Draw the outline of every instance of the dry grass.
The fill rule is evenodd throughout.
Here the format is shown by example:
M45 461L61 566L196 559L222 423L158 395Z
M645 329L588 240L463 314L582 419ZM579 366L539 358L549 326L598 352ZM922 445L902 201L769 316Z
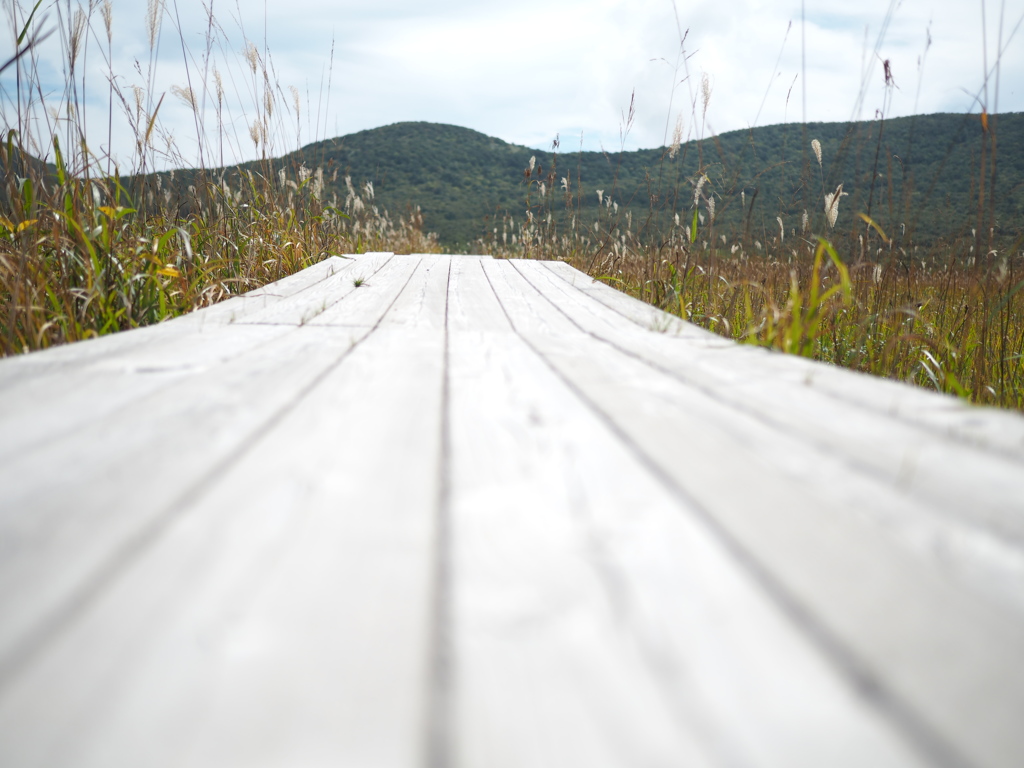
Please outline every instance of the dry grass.
M714 217L715 190L702 173L690 179L692 206L686 210L651 210L642 222L611 204L609 193L564 185L560 194L545 194L551 178L538 179L526 168L530 193L526 218L507 217L477 247L502 258L560 259L618 288L731 339L804 356L950 393L977 403L1024 410L1024 261L1020 254L1022 236L1000 243L977 232L924 247L891 239L868 216L841 210L842 189L820 195L818 214L804 217L801 230L780 229L764 243L750 238L749 233L718 231ZM586 224L582 198L589 193L600 201L598 221ZM979 210L979 221L988 222L989 211ZM676 152L672 146L665 150L666 162Z
M11 23L19 32L19 58L9 65L16 69L16 92L2 94L6 129L0 137L0 204L0 354L13 354L158 322L271 282L334 254L368 251L437 252L437 238L424 234L418 210L396 220L374 204L372 185L351 185L344 201L324 199L322 168L273 169L270 162L286 124L299 118L302 103L294 89L290 105L283 99L270 62L248 41L240 72L226 79L215 66L196 68L190 52L189 85L172 88L172 93L194 111L200 167L182 175L149 173L160 164L186 165L175 143L163 129L159 115L165 96L154 93L155 52L165 11L160 0L151 0L146 13L151 53L145 86L122 87L120 79L109 79L111 126L117 104L135 133L135 153L123 174L110 156L97 156L85 142L83 93L90 85L84 66L90 40L107 43L98 50L110 65L111 6L94 4L57 21L35 18L14 2ZM224 159L225 145L238 147L238 138L227 135L225 80L248 83L248 137L264 159L231 176L204 166L210 158ZM58 105L45 101L35 43L53 23L58 27L69 81ZM210 139L198 104L215 103L217 122ZM222 33L211 16L204 61ZM52 161L50 168L34 159L39 156Z

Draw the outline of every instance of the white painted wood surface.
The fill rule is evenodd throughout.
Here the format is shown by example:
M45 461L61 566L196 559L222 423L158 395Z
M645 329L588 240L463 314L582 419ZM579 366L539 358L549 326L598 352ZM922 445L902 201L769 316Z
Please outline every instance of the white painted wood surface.
M265 288L158 326L0 362L0 766L338 766L516 768L520 766L1017 767L1024 757L1024 420L904 386L728 342L608 288L563 264L462 257L368 254L330 260Z

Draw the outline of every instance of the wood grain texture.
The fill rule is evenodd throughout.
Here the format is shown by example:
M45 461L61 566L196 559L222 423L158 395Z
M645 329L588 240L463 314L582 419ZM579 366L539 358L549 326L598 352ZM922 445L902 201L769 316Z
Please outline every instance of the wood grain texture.
M751 417L779 433L780 441L793 437L846 465L846 471L859 479L852 489L874 489L859 502L914 551L938 561L986 593L1024 611L1024 515L1020 514L1024 490L1024 459L1011 452L989 450L947 434L937 434L916 422L895 419L839 399L806 383L776 376L759 364L766 354L742 355L738 347L708 352L682 341L678 336L647 332L621 322L620 316L553 276L536 261L516 264L530 284L581 331L689 385L718 402ZM1022 420L1009 413L986 414L1001 421L1011 430ZM836 380L845 374L855 386L861 377L831 369L828 374Z
M369 257L375 259L386 258L392 254L366 254L358 256L331 257L295 274L247 293L174 319L127 333L117 333L49 349L43 354L28 354L5 359L0 369L0 392L16 382L47 375L64 376L68 366L77 367L87 362L98 362L109 356L127 353L143 349L156 351L165 343L174 343L183 339L188 343L193 343L209 333L216 334L223 325L233 323L250 313L258 311L299 293Z
M399 332L382 326L346 352L295 403L187 501L140 555L122 563L120 575L88 601L48 644L45 652L12 677L0 700L4 737L0 752L6 764L250 766L311 765L413 766L423 750L428 692L426 688L439 454L440 395L443 376L443 334L427 331ZM295 332L334 349L349 346L349 331L304 328ZM93 700L98 689L116 692L99 708ZM390 308L400 312L403 302L392 295ZM397 470L403 482L384 481Z
M1014 661L1024 640L1024 626L1018 618L976 599L927 564L911 558L851 503L848 492L861 490L814 448L766 428L751 416L728 409L703 393L625 354L608 355L606 345L584 334L574 339L548 331L569 318L523 289L508 296L519 332L674 486L680 494L705 512L706 519L746 565L865 692L870 700L907 729L930 760L949 765L1012 765L1024 747L1016 716L1024 706L1024 668Z
M544 262L544 267L640 328L688 338L704 339L708 346L726 350L730 359L743 358L761 375L775 380L797 383L831 396L841 402L877 412L892 420L906 421L927 429L937 436L950 436L964 443L991 449L997 454L1012 454L1024 460L1024 421L996 409L972 407L952 397L926 391L886 379L860 374L790 356L781 356L759 349L732 344L718 336L672 317L583 274L561 262Z
M1024 751L1024 664L1024 421L1017 415L967 408L949 398L729 342L595 282L564 264L464 256L367 254L331 259L267 287L159 326L0 362L0 764L16 766L380 766L390 768L512 768L525 765L587 766L1016 768Z
M450 319L452 582L457 765L696 765L804 766L920 765L899 735L869 707L748 575L737 569L730 554L710 532L529 347L508 334L511 327L472 269L459 286L475 289ZM496 262L486 274L506 307L516 278L506 264Z

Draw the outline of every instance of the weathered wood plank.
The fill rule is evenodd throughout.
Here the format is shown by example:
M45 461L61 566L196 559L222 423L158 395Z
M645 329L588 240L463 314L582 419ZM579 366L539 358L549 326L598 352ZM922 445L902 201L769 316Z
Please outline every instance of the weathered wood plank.
M203 327L213 324L235 323L251 314L265 309L283 300L301 293L338 274L357 268L365 261L390 257L391 253L368 253L359 255L332 256L306 269L295 273L275 282L220 303L215 304L176 320L180 325L191 324Z
M446 293L438 291L436 280L439 269L447 274L449 260L435 255L421 256L395 256L380 273L369 278L358 287L347 291L345 300L336 303L311 320L310 325L318 326L361 327L372 321L373 315L365 313L364 306L373 304L373 293L382 286L386 287L391 281L416 274L403 296L402 305L389 312L385 322L389 324L413 324L419 321L434 322L437 316L444 317L443 312L439 314L424 311L423 303L428 295L432 298L434 311L446 298ZM426 274L434 270L435 281L431 281Z
M915 551L950 568L985 593L1024 611L1024 463L1012 454L994 455L946 435L938 435L916 424L886 417L872 409L855 408L818 389L773 375L749 364L750 357L703 352L684 342L620 323L622 319L549 273L539 262L516 262L516 266L531 285L580 330L700 390L704 394L848 464L856 480L846 485L876 489L863 501L871 514ZM1012 428L1022 419L1004 412L1001 420ZM836 379L842 372L829 372Z
M1024 644L1024 629L1018 621L984 603L919 560L914 559L860 513L845 494L851 486L808 483L815 473L830 469L817 452L772 430L625 354L608 354L608 346L582 334L571 339L544 331L564 316L549 305L511 294L506 306L518 331L676 492L700 511L722 540L817 642L854 684L864 687L866 700L899 725L936 764L1011 766L1024 747L1017 714L1024 709L1024 668L1014 662Z
M235 319L295 295L344 270L358 257L333 257L314 266L244 295L166 323L129 334L119 334L12 359L0 369L0 457L43 445L50 439L106 417L128 402L178 385L183 377L194 376L284 332L284 329L261 328L232 323ZM47 402L46 410L33 407L37 402Z
M1019 453L1013 416L971 412L946 399L732 344L592 282L565 265L430 255L367 254L351 261L332 260L250 295L160 327L0 364L0 765L476 765L945 766L1009 767L1022 752L1024 600L1020 600Z
M113 334L48 349L44 354L34 353L6 358L0 369L0 393L6 396L19 386L31 387L50 376L59 383L71 370L80 369L83 364L108 362L115 367L119 364L117 357L142 352L144 356L160 359L163 349L171 361L177 357L182 343L216 349L222 341L216 337L224 325L302 291L334 274L345 270L360 257L332 257L309 268L251 292L172 320L125 333Z
M0 461L28 451L44 449L51 440L107 419L128 404L158 394L171 399L183 382L206 372L288 332L286 327L230 325L214 333L168 335L143 345L137 345L84 360L75 365L62 364L49 374L22 378L0 387Z
M367 327L336 335L323 328L282 336L204 374L181 382L171 399L158 392L127 404L108 419L72 433L41 451L28 452L0 466L0 484L4 489L4 504L0 511L0 536L9 552L0 562L0 601L6 608L0 631L0 680L21 662L53 625L59 625L75 604L110 579L118 563L160 532L169 518L286 409L371 329ZM383 284L363 309L381 318L405 286L405 280ZM28 594L25 584L39 585Z
M748 375L795 383L831 396L843 403L874 411L890 419L903 420L928 429L937 435L950 436L967 443L1024 458L1024 423L1019 419L1008 419L1006 413L992 409L973 407L951 397L939 395L879 377L857 374L833 367L814 364L804 359L772 354L758 349L726 343L709 345L727 351L728 365L748 369ZM680 324L677 319L590 278L562 262L543 262L544 266L570 284L642 328L682 335L687 338L702 334L725 340L688 323Z
M248 313L237 322L247 324L268 324L303 325L308 323L331 307L343 301L357 290L363 281L370 281L383 270L387 270L394 259L393 254L375 254L362 257L346 270L328 277L309 288L264 308Z
M144 556L125 564L122 576L98 594L51 643L47 654L13 677L0 698L4 761L22 765L38 760L81 766L150 763L155 753L171 764L202 766L323 764L405 766L418 765L425 738L435 508L439 465L443 332L382 327L327 372L308 393L183 507ZM297 334L344 340L349 332L304 328ZM64 736L57 744L39 737L40 723ZM93 695L100 687L115 693L99 705ZM391 482L397 468L403 482Z
M922 765L896 732L857 693L706 528L530 348L514 336L486 277L506 302L519 281L507 263L496 262L483 273L475 268L454 271L450 325L451 489L450 493L453 739L453 765L739 765L762 766Z
M160 535L145 543L145 557L126 558L119 573L47 639L47 653L6 673L0 703L1 754L14 765L44 761L81 766L150 763L155 753L169 764L212 765L336 764L398 766L418 764L425 737L435 510L439 463L443 333L443 304L441 319L427 322L427 331L381 327L314 382L307 393L247 445L245 451L208 482L205 491L185 500ZM330 347L348 347L351 331L304 328L294 333ZM407 285L379 286L382 303ZM63 734L59 743L45 738L39 727ZM94 695L101 687L111 693L99 707ZM411 318L400 298L391 308ZM309 348L297 350L296 360L308 357ZM403 482L389 482L399 467ZM278 384L263 374L262 387ZM426 312L437 304L416 302Z
M541 265L595 302L604 306L643 329L686 339L690 344L717 348L730 348L735 344L720 336L683 320L613 288L575 269L564 261L533 262Z
M0 631L0 680L12 673L43 639L77 604L114 576L116 565L161 531L165 521L192 495L305 388L335 362L350 346L348 339L339 341L322 333L293 334L219 367L214 373L184 381L170 399L158 392L130 403L111 418L72 433L41 451L31 451L0 466L0 481L4 488L4 504L0 512L0 537L8 551L0 561L0 601L6 608Z

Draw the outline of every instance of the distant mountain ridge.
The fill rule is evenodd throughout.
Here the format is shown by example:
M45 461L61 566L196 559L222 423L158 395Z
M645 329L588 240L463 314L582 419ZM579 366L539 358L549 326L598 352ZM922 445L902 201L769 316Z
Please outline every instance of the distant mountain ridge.
M977 115L932 114L877 122L784 124L731 132L683 144L673 159L666 148L619 152L552 152L512 144L464 127L423 122L398 123L315 143L273 160L247 163L213 172L230 176L243 169L274 177L283 169L294 180L300 166L324 169L326 199L346 197L345 175L357 187L372 182L375 202L397 217L413 206L421 207L426 230L438 233L448 249L471 249L485 231L501 230L501 218L507 214L521 221L526 217L528 188L523 175L533 157L548 195L541 197L539 182L530 186L530 206L535 215L576 216L580 224L589 225L598 212L598 189L636 223L646 221L655 235L673 225L677 212L684 223L693 215L693 185L702 172L709 177L702 191L716 196L716 232L764 239L779 231L776 217L782 218L788 232L801 227L803 212L808 211L813 231L823 232L823 195L844 184L838 229L849 231L856 212L867 212L887 231L923 243L966 232L977 222L977 194L983 126ZM1024 114L1008 113L988 118L998 149L997 193L993 198L986 172L986 199L995 203L995 226L1003 232L1021 231L1024 220ZM822 148L821 168L810 147L815 138ZM566 212L563 178L572 196L572 212ZM177 172L178 183L185 183L195 171Z
M970 226L975 214L982 126L977 116L935 114L877 122L789 124L735 131L682 146L676 158L669 159L665 148L620 153L580 152L559 154L511 144L467 128L421 122L398 123L312 144L275 162L275 166L303 163L349 175L356 184L373 181L376 200L397 215L410 205L421 206L426 226L451 247L467 244L495 224L484 219L507 212L522 219L527 208L524 174L532 156L547 175L554 164L552 210L563 207L561 185L564 176L575 193L582 182L581 217L595 214L599 188L639 216L653 206L663 214L692 211L692 181L703 167L717 198L720 226L776 230L775 217L801 217L805 207L813 216L823 207L822 194L844 184L843 214L871 208L873 219L893 230L907 231L925 242ZM998 143L996 222L1001 228L1020 229L1024 221L1024 113L990 117ZM811 150L810 140L820 141L823 158L821 170ZM530 202L541 203L536 186ZM342 190L340 178L333 191Z

